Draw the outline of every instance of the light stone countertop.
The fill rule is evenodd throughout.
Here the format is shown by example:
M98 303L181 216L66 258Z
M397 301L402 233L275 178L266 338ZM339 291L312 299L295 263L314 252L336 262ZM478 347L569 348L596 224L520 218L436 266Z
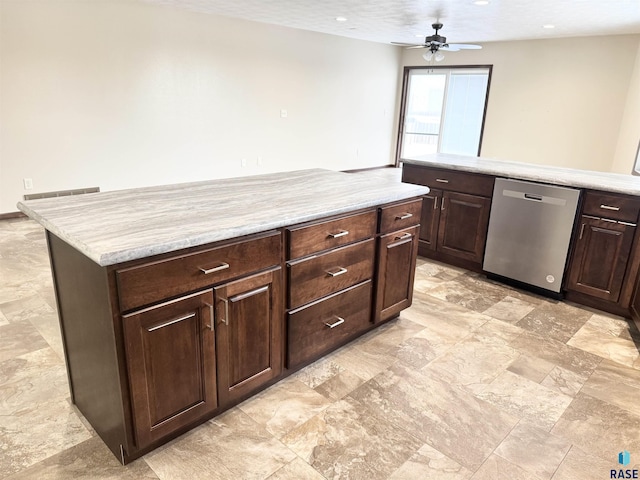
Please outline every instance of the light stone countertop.
M358 173L346 173L317 169L115 191L19 202L17 208L100 265L105 266L259 232L386 203L410 198L428 193L428 187L400 183L400 169L389 168Z
M426 155L419 160L403 160L404 163L471 172L515 179L532 181L579 188L585 188L640 196L640 177L628 175L557 167L525 163L487 159L488 158L448 154Z

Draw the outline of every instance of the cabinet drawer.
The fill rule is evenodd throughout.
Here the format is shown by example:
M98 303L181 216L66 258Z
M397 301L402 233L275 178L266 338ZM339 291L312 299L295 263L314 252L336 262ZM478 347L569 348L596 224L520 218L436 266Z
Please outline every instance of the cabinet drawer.
M638 214L640 211L640 198L623 195L608 194L591 191L587 191L584 198L583 211L584 214L634 223L638 221Z
M377 215L375 209L367 212L326 221L310 223L288 228L289 244L288 259L294 259L347 244L374 236L376 232Z
M291 312L287 316L288 340L288 364L290 368L315 358L330 349L339 345L351 337L370 327L371 315L372 285L370 280L342 292L333 295Z
M429 186L431 188L436 188L489 197L493 195L494 180L493 176L426 167L409 164L403 164L402 180L403 182Z
M218 247L118 270L116 274L120 307L124 311L145 305L193 290L215 284L225 280L280 264L281 260L281 236L279 232L273 231L252 238Z
M338 291L369 279L373 276L375 248L375 239L370 239L355 244L339 248L326 253L294 262L288 263L289 289L288 308L295 308L321 297Z
M384 234L420 224L420 218L422 203L422 199L417 199L400 204L381 207L380 229L380 233Z

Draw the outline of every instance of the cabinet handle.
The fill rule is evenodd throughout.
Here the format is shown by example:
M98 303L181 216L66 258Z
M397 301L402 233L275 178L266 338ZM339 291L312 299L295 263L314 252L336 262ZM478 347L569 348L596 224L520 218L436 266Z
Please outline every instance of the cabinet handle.
M404 220L412 217L414 215L410 213L403 213L405 214L397 215L396 215L395 219L398 220Z
M435 196L434 199L434 210L437 210L438 208L438 201L439 197L437 196Z
M222 298L221 299L221 300L224 304L224 317L220 319L225 325L229 325L229 304L228 299Z
M331 329L332 329L344 323L345 321L345 319L341 317L336 316L337 320L337 321L331 324L327 322L325 322L325 325Z
M446 183L449 183L449 180L445 179L436 178L436 182L448 184Z
M209 269L203 268L198 269L204 274L209 274L223 270L230 268L230 264L223 262L222 262L217 266Z
M214 311L214 307L213 305L206 302L204 302L207 307L209 308L210 316L210 324L206 326L209 327L211 331L214 331L215 315Z
M148 333L165 327L182 321L185 320L195 317L196 313L192 313L187 315L186 315L166 322L148 329Z
M340 232L336 233L329 233L328 236L335 239L336 238L342 237L345 236L349 234L349 231L345 230L341 230Z
M347 269L342 267L338 267L338 270L334 272L330 271L326 271L326 272L329 276L334 277L347 273L348 270Z
M600 207L602 209L614 211L619 211L620 209L620 207L606 205L602 204Z
M583 237L584 230L585 226L585 223L582 223L581 226L581 228L579 237L580 241Z
M396 241L404 240L408 239L412 237L412 234L410 233L405 233L395 238Z
M442 197L441 204L441 211L444 211L445 209L445 201L444 197Z

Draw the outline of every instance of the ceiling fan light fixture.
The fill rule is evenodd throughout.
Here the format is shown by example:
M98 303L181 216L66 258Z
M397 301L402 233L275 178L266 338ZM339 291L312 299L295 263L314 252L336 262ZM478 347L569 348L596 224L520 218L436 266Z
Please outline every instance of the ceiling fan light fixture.
M424 59L429 62L431 61L434 55L433 52L429 51L428 51L424 53L423 56Z
M436 61L438 62L442 61L445 57L443 53L437 50L434 56Z

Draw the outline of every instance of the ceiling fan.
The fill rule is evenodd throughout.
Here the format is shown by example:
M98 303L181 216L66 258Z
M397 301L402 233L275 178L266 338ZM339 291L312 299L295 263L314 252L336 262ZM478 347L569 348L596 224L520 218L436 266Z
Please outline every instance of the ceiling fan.
M439 50L448 51L457 51L467 49L481 49L481 45L469 44L452 44L447 43L446 38L438 33L443 27L443 23L433 23L431 27L435 30L435 34L426 37L424 43L420 44L409 44L405 43L391 42L392 44L407 47L408 49L427 48L429 51L422 56L429 62L433 57L437 61L441 61L445 57Z

